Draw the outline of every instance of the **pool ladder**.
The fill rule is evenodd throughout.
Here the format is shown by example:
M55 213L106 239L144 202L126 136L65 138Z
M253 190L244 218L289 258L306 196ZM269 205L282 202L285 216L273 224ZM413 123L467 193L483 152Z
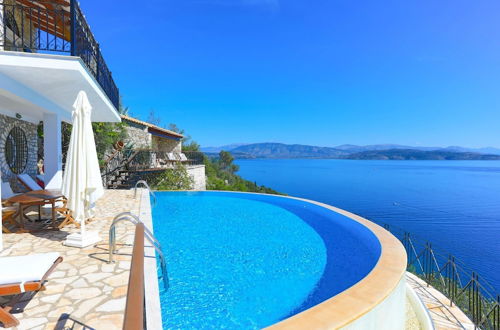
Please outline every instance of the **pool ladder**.
M154 207L157 203L157 199L156 196L148 184L145 180L140 180L136 182L134 189L134 198L136 198L137 194L137 189L140 184L142 184L149 192L153 198L153 205Z
M143 222L135 215L130 212L124 212L119 214L114 218L109 230L109 258L108 263L113 263L114 259L113 257L116 252L116 230L115 228L118 223L126 221L132 223L136 225ZM156 251L159 257L162 274L161 278L162 278L165 289L168 289L169 285L168 275L167 271L165 258L161 248L161 245L148 228L144 225L144 235L147 240L152 244Z

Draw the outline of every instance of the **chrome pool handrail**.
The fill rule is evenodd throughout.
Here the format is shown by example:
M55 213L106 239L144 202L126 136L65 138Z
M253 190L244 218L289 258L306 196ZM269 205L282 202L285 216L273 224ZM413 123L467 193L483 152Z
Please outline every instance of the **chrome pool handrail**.
M144 224L143 223L138 216L135 215L130 212L123 212L115 216L109 230L109 258L108 263L114 263L113 256L116 252L116 225L121 222L127 221L136 225L140 223ZM144 225L144 237L151 243L158 254L160 259L160 265L162 273L162 279L164 284L164 288L168 290L169 284L168 279L168 275L166 265L166 261L164 255L162 251L161 245L158 240L154 237L153 233Z
M148 184L145 180L140 180L136 182L134 189L134 198L136 198L137 193L137 189L139 185L139 184L143 184L145 188L146 188L153 197L153 205L154 207L157 203L157 199L156 196Z

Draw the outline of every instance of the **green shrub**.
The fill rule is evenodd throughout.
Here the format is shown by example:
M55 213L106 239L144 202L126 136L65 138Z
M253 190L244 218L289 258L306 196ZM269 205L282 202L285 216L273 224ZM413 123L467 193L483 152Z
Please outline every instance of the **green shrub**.
M233 163L234 159L230 153L225 151L221 151L218 158L211 158L204 155L204 161L207 180L207 190L223 190L232 191L253 192L273 194L282 194L272 189L264 186L260 186L253 182L246 180L235 174L240 169L237 165Z
M186 167L180 164L171 169L167 169L159 174L151 175L148 181L151 185L153 189L158 190L190 190L193 188L194 182L192 178L188 173Z

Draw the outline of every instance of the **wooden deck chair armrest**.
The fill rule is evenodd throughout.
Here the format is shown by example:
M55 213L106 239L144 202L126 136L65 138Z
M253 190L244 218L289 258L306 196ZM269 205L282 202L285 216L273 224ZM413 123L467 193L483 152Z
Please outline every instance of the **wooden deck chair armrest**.
M19 294L25 292L36 291L37 291L42 287L42 283L38 281L34 281L36 282L25 282L23 286L24 286L24 291L21 288L22 283L7 284L1 285L0 286L0 296L13 295Z
M63 259L62 257L58 257L54 262L53 264L46 273L45 273L40 282L41 282L42 286L43 284L58 265L59 264L63 261Z

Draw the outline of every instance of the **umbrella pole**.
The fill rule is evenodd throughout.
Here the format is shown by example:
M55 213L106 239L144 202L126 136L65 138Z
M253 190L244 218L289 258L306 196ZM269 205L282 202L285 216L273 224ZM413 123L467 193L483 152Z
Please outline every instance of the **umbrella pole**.
M82 239L83 240L85 236L85 218L83 218L80 224L81 233Z

